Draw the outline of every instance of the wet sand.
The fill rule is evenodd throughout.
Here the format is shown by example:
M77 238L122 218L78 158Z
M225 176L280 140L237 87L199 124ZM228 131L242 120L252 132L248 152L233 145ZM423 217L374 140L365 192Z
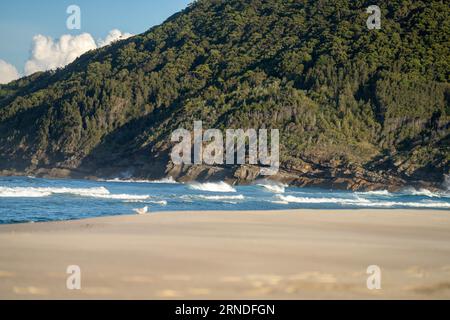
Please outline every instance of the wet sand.
M73 221L0 226L0 299L398 299L450 299L450 211L413 210L292 210L288 211L218 212L172 212L130 216L120 216ZM381 290L368 290L366 283L368 276L365 271L370 264L381 267ZM81 290L68 290L66 286L68 265L78 265L81 269Z

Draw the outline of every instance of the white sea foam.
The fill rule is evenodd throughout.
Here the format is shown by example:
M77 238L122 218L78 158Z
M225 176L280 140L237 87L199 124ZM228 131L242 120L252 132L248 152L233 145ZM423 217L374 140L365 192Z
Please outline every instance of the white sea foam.
M398 194L407 195L420 196L424 196L432 198L439 197L443 197L448 196L443 192L433 192L429 190L423 188L421 189L416 189L411 187L405 189L401 192ZM397 194L393 193L388 192L390 191L384 190L379 190L378 191L360 192L355 193L363 196L367 195L368 196L374 195L372 196L394 196Z
M288 186L284 184L271 181L264 181L257 184L257 186L259 186L263 188L267 191L280 194L285 192L285 188L288 187Z
M122 179L118 178L103 180L98 180L101 181L106 182L125 183L144 183L163 184L178 184L178 183L174 178L170 176L171 177L167 177L160 180L152 180L132 179Z
M151 181L151 183L155 183L168 184L178 184L178 183L173 177L169 176L169 177L164 178L160 180L155 180Z
M290 203L320 204L327 203L346 205L358 206L367 207L400 207L431 208L450 208L450 203L444 202L437 202L433 201L423 202L406 202L384 201L373 201L366 199L358 197L356 199L336 198L317 198L301 197L277 195L278 198L282 201Z
M47 187L0 187L0 197L15 197L17 198L21 197L26 198L47 197L56 194L70 194L85 197L89 197L109 199L127 200L147 199L150 197L146 195L113 194L111 194L107 189L103 187L87 188Z
M236 192L236 189L224 182L213 183L209 182L207 183L193 183L189 184L189 188L195 190L211 192L225 192L223 193L230 192Z
M151 197L147 195L141 195L121 194L107 194L105 195L88 195L86 196L97 198L111 199L118 200L143 200L148 199Z
M203 195L199 195L198 198L209 200L243 200L246 198L242 195L224 196L217 195L211 196Z
M123 183L136 182L135 180L125 179L115 178L113 179L100 179L96 181L101 182L112 182Z
M290 203L288 201L276 200L272 200L268 201L274 204L278 204L287 205Z
M424 196L432 198L446 196L445 193L441 192L433 192L429 190L425 189L406 188L403 192L409 195L420 196Z
M0 197L7 198L14 198L25 197L29 198L46 197L51 195L52 193L47 191L39 190L41 188L16 188L0 187Z
M371 201L361 198L356 199L334 198L320 198L302 197L298 197L290 195L286 196L281 195L277 195L278 198L282 201L288 202L291 203L310 203L314 204L319 203L329 203L350 204L358 204L364 202L369 202Z
M42 187L0 187L0 197L45 197L49 196L53 194L72 194L84 196L105 195L109 194L109 192L106 188L102 187L96 188L70 188L62 187L58 188Z
M165 200L161 200L157 201L147 201L150 203L156 204L158 205L165 206L169 203Z
M142 203L151 204L155 204L163 206L165 206L169 203L165 200L125 200L122 202L129 203Z
M387 190L374 190L376 191L361 192L357 192L357 194L362 195L370 195L387 196L391 196L392 194Z
M432 192L432 191L425 189L420 189L418 190L413 190L411 193L414 195L421 195L429 197L440 197L440 194Z
M403 207L424 208L432 208L436 209L445 208L450 208L450 203L442 202L373 202L371 203L364 203L360 204L361 206L370 207Z

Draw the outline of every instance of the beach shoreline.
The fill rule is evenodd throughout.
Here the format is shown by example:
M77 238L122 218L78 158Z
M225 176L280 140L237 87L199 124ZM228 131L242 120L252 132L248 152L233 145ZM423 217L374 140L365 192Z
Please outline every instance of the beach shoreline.
M450 299L450 211L401 209L315 210L304 209L276 211L199 211L149 213L145 215L126 215L67 221L0 225L0 299ZM382 272L381 290L367 289L367 268L372 265L378 265ZM81 290L67 290L67 268L72 264L81 268Z

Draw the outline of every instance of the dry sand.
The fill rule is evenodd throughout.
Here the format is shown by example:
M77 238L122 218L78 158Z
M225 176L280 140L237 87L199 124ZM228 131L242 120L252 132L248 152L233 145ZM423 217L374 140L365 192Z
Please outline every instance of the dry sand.
M378 210L293 210L273 212L196 212L156 213L140 216L121 216L65 222L12 225L0 226L0 299L118 299L359 299L387 299L400 298L423 299L450 299L450 211ZM73 291L66 289L66 268L70 265L79 265L82 272L82 289ZM378 265L382 271L382 289L370 291L366 286L368 265Z

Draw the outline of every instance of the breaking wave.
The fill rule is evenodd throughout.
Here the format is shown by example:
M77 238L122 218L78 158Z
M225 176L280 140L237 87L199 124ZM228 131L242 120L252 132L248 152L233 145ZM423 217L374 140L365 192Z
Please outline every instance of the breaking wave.
M157 204L163 206L165 206L169 203L165 200L162 200L158 201L149 201L150 203Z
M103 180L98 180L101 181L105 182L128 183L144 183L163 184L178 184L178 182L172 177L167 177L160 180L152 180L132 179L122 179L118 178Z
M365 195L386 196L391 196L392 194L387 190L375 190L377 191L360 192L355 193L361 195Z
M288 205L289 203L288 201L276 200L269 200L270 203L277 204Z
M103 187L87 188L69 188L63 187L59 188L43 187L0 187L0 197L9 198L31 198L46 197L54 195L63 194L69 194L84 197L88 197L108 199L127 200L132 200L147 199L150 197L146 195L115 194L111 194L108 189Z
M416 189L412 187L404 189L401 192L397 193L392 193L386 190L373 191L365 192L356 192L356 194L363 196L389 196L389 197L401 195L412 196L423 196L431 198L449 197L449 193L443 192L434 192L427 189L421 188L423 189Z
M385 201L373 201L366 199L358 197L356 199L336 198L319 198L301 197L277 195L277 196L280 201L279 203L283 202L283 204L288 203L318 204L334 204L355 206L366 207L402 207L425 208L450 208L450 203L444 202L407 202Z
M123 202L128 203L139 203L154 204L164 206L165 206L169 203L165 200L126 200Z
M194 203L200 201L207 201L205 202L212 201L220 202L224 203L237 204L236 200L237 201L241 201L246 199L244 195L182 195L180 198L185 202L190 203Z
M426 196L429 197L441 197L441 194L433 192L429 190L425 189L418 189L420 190L412 189L408 189L408 193L412 195Z
M277 194L285 193L285 188L288 187L288 186L284 184L271 181L265 181L257 184L257 186L264 188L267 191L274 193L279 193Z
M24 177L0 177L0 224L34 221L50 221L132 213L134 208L142 212L146 206L147 212L158 211L242 210L309 209L344 210L369 209L384 209L389 211L398 209L423 210L424 214L432 210L442 210L450 213L450 193L445 190L429 190L409 187L397 192L383 190L367 192L355 192L330 189L289 187L278 182L267 179L256 180L253 185L233 186L223 181L204 183L199 182L162 185L152 183L174 183L172 178L163 179L156 182L149 181L113 180L117 182L139 182L137 183L113 183L77 180L55 180L38 178L32 179Z
M308 203L312 204L319 203L329 203L350 204L358 204L362 202L370 202L369 200L363 199L355 199L333 198L320 198L302 197L298 197L290 195L286 196L281 195L277 195L278 199L282 201L290 203Z
M209 200L243 200L246 198L242 195L228 196L222 196L216 195L218 196L213 196L199 195L198 198Z
M450 197L450 195L448 191L447 192L443 191L434 192L426 189L418 189L412 188L408 188L403 191L406 195L420 196L424 196L428 197L433 198Z
M160 180L154 180L150 182L152 183L159 184L157 183L166 184L178 184L178 183L174 178L170 176L171 177L167 177Z
M193 183L189 184L189 188L193 190L205 191L210 192L225 192L223 193L232 192L236 192L236 189L232 187L232 186L224 182L219 182L217 183Z

